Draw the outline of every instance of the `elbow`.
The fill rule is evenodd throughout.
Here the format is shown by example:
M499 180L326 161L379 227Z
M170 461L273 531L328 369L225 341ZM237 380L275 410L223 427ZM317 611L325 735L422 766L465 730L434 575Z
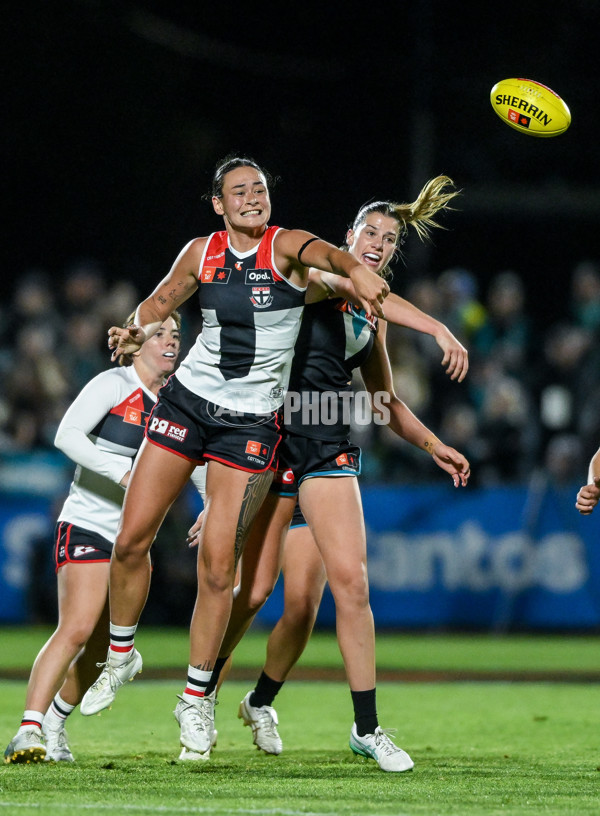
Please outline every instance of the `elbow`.
M64 452L64 446L66 439L66 435L64 431L63 432L59 426L54 439L54 446L58 449Z
M74 439L76 432L74 428L59 426L54 439L54 446L71 459L70 452L72 450Z

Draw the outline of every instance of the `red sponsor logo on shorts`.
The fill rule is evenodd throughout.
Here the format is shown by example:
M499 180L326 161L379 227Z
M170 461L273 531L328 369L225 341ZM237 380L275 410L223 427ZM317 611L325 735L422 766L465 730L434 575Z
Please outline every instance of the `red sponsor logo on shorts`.
M350 464L346 453L343 453L336 458L336 463L341 466Z
M183 442L187 435L189 429L185 427L173 422L156 417L152 419L150 431L154 431L176 441Z
M277 470L274 477L274 481L279 484L293 484L294 480L294 475L292 469L288 469L284 470Z
M270 447L257 441L249 440L246 445L245 452L248 456L253 457L258 457L261 459L268 459L270 452Z

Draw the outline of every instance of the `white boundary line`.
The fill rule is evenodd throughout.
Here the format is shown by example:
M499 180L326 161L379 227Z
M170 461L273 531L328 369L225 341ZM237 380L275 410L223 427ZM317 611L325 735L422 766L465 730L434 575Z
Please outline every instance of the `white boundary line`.
M243 808L231 809L221 808L215 805L208 807L197 807L183 806L179 807L159 806L149 806L129 804L107 803L62 803L56 803L62 813L73 809L78 811L85 810L109 811L115 814L122 812L133 812L167 814L175 813L196 814L209 814L213 815L221 813L238 814L245 816L332 816L336 811L325 811L317 812L274 808L268 809L251 809ZM33 809L44 811L54 808L54 803L12 803L0 801L0 807L7 807L15 809ZM409 816L409 814L396 813L396 816ZM369 814L369 816L379 816L376 814Z

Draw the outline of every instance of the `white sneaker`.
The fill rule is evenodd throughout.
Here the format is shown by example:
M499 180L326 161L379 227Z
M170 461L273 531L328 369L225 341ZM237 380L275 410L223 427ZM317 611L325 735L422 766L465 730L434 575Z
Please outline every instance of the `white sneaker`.
M73 762L74 758L67 742L67 735L65 729L61 728L56 730L47 730L43 728L43 734L46 745L46 752L45 761L66 762Z
M46 753L46 748L41 730L37 726L30 729L17 733L6 748L4 755L4 760L5 764L16 763L28 764L44 760Z
M190 750L184 746L183 746L178 759L184 761L196 761L209 760L211 752L205 753L201 753ZM211 751L216 747L217 743L218 731L214 728L211 739Z
M98 663L98 667L104 667L96 682L86 692L80 704L80 711L82 715L89 716L109 707L114 701L117 691L125 682L133 680L134 676L142 671L143 662L140 653L134 648L131 655L125 663L115 666L109 663Z
M215 732L214 725L214 712L215 700L213 695L199 698L197 702L190 703L178 695L179 700L173 713L181 727L180 745L197 755L193 759L209 760ZM193 757L179 757L191 759Z
M270 706L253 707L248 700L254 691L249 691L241 702L238 711L238 718L242 719L245 726L251 726L253 735L253 743L261 750L268 754L277 755L281 753L283 749L282 741L277 731L278 719L275 709Z
M358 736L356 730L356 724L353 724L350 737L350 747L355 754L374 759L382 770L389 772L401 772L410 770L414 767L414 763L408 754L396 746L389 736L381 727L377 727L374 733L363 736Z

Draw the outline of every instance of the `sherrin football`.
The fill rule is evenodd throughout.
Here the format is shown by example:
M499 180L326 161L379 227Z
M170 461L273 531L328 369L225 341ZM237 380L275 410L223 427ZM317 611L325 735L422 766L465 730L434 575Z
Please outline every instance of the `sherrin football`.
M538 137L550 137L560 135L567 130L571 122L571 115L568 107L562 98L548 87L536 81L523 78L509 78L499 82L492 88L490 97L492 106L499 117L512 128L528 135Z

